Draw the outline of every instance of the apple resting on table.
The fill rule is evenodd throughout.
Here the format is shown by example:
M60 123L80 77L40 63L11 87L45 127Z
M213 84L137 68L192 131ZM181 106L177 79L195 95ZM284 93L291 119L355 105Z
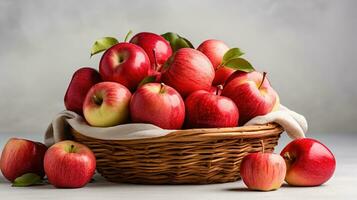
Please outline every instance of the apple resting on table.
M271 153L263 153L259 152L257 153L253 153L249 154L243 158L240 168L240 173L244 183L246 184L249 189L256 190L266 191L275 190L281 187L282 183L284 182L284 178L286 173L286 165L284 159L280 155Z
M56 187L63 188L77 188L82 187L88 183L91 179L95 172L96 166L96 160L94 155L92 151L86 146L76 142L67 140L55 144L49 148L45 155L44 160L44 168L49 182Z
M12 182L17 178L27 173L34 173L42 177L45 175L43 165L43 161L44 157L47 147L43 144L39 142L30 141L25 139L11 138L6 144L2 152L1 157L0 163L1 171L5 178Z
M296 186L317 186L322 184L329 180L332 176L334 172L336 164L335 158L331 151L324 145L318 141L314 139L308 138L300 138L302 139L297 139L291 142L282 150L281 154L284 158L286 162L287 166L287 172L285 180L288 184Z

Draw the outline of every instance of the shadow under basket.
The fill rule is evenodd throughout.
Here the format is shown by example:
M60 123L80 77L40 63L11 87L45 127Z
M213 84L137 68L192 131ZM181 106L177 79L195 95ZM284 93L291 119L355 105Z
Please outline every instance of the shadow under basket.
M89 147L95 154L97 161L97 171L110 182L118 182L142 184L201 184L220 183L236 181L240 178L240 164L243 157L248 153L261 151L272 152L277 144L281 133L284 131L280 125L273 124L228 128L191 129L174 131L165 136L155 138L128 140L103 140L87 137L72 129L72 133L75 140Z

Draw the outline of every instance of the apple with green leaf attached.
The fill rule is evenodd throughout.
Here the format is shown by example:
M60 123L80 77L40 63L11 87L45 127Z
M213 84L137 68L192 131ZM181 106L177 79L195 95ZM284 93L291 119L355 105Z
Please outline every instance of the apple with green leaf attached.
M131 38L130 43L135 44L141 47L145 51L149 58L151 65L151 70L152 72L150 74L160 71L161 67L172 54L172 50L169 42L167 41L161 36L154 33L146 32L142 32L137 34Z
M134 91L142 80L149 75L151 67L149 58L145 51L141 47L131 43L126 42L131 32L130 30L125 38L124 42L118 42L118 40L112 37L105 37L100 39L96 41L92 47L91 56L100 52L105 51L101 58L99 66L99 71L103 81L107 81L116 82L121 84L128 88L129 90Z
M6 144L2 152L0 161L0 165L1 171L5 178L12 182L17 178L25 174L30 173L36 174L41 178L45 175L43 165L43 161L45 153L47 149L45 145L39 142L30 141L25 139L11 138Z
M238 48L234 48L230 49L222 40L209 39L201 43L197 49L203 53L208 57L212 64L215 69L215 77L213 81L213 85L219 85L224 84L231 74L233 74L236 70L249 71L253 68L250 63L241 57L244 53Z

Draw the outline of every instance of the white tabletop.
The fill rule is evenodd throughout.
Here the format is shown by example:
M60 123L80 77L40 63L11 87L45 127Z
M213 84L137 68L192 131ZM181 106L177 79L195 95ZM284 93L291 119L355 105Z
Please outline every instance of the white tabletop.
M242 181L223 184L197 185L147 185L119 184L111 183L106 181L98 175L94 176L95 181L80 189L56 189L50 185L21 188L13 187L0 175L0 199L34 199L38 200L43 199L83 199L87 200L94 199L119 199L132 200L143 199L148 200L153 199L158 200L162 199L167 200L197 199L212 200L222 199L226 200L251 199L262 199L267 200L272 199L276 200L283 199L300 199L298 200L317 199L331 200L340 199L356 199L357 191L357 159L355 155L357 151L357 146L355 143L357 140L357 135L349 134L324 135L320 134L311 136L325 143L335 154L337 161L337 168L334 177L324 185L317 187L291 187L284 185L280 190L269 192L259 192L247 190ZM285 136L283 136L276 151L279 152L289 139ZM2 148L3 145L10 136L3 134L0 137L0 147ZM40 136L27 136L27 138L40 140ZM16 137L23 137L20 134Z

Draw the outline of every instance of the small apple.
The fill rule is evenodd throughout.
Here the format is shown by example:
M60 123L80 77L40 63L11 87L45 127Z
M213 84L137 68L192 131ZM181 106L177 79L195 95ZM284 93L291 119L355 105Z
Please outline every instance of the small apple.
M169 42L164 39L163 37L154 33L146 32L141 32L132 37L131 41L129 42L139 46L142 47L148 56L150 60L152 72L153 73L160 70L161 67L172 54L172 50Z
M44 176L43 160L47 148L44 144L24 139L12 138L6 143L1 155L0 165L2 173L6 179L12 182L17 178L27 173L34 173L42 177Z
M226 83L222 92L222 96L228 97L234 101L238 108L240 117L239 124L243 125L251 119L257 116L264 115L270 112L279 105L279 99L278 95L275 91L270 85L269 81L266 77L266 73L262 74L255 71L248 73L240 71L236 71L235 73L230 76Z
M102 82L93 86L88 92L84 102L83 107L84 116L86 120L89 124L93 126L104 127L112 126L124 123L128 121L129 115L129 105L131 97L131 94L129 90L121 84L113 82Z
M234 127L238 126L239 113L237 107L234 102L230 99L219 95L221 89L221 85L217 89L216 94L212 94L212 92L200 90L192 93L187 97L185 101L186 109L186 117L185 128L211 128L230 127Z
M324 145L318 141L314 139L308 138L299 138L301 139L296 139L291 142L282 150L281 154L284 158L287 166L287 171L285 180L288 184L296 186L317 186L322 184L329 180L332 176L334 172L336 164L335 158L331 151Z
M88 183L91 179L95 172L96 166L96 159L93 153L89 148L84 145L71 141L67 140L55 144L49 148L45 155L44 160L44 168L49 182L56 187L63 188L78 188L82 187Z
M212 82L214 78L214 70L212 65L208 58L204 54L197 50L189 48L181 48L173 54L165 64L162 69L162 73L161 80L166 84L174 88L184 97L188 96L191 93L198 90L208 90L211 88Z
M138 90L133 94L132 99L130 103L130 107L131 117L133 122L142 123L150 123L158 126L164 129L180 129L183 125L185 114L185 109L184 102L179 94L176 90L169 86L163 84L155 83L148 83L138 88Z
M100 61L99 67L99 71L101 76L104 81L110 81L117 82L123 85L132 91L135 90L139 83L149 74L150 70L150 61L147 55L143 49L135 44L123 42L124 43L119 43L106 50L102 57Z
M284 178L286 173L286 165L284 159L279 155L271 153L263 153L260 152L256 153L251 153L244 157L241 163L240 170L240 174L243 181L248 188L253 190L257 190L266 191L275 190L281 187L282 183L284 182Z
M75 112L80 115L83 115L83 103L87 93L91 87L97 83L101 82L101 78L100 75L97 70L87 67L83 67L79 69L73 74L73 75L70 83L68 87L64 98L64 102L66 109Z

